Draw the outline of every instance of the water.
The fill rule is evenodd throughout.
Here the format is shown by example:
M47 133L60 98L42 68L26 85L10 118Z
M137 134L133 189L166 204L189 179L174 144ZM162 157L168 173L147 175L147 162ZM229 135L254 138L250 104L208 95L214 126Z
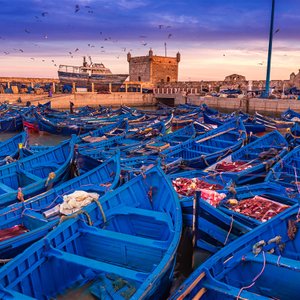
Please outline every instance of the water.
M65 140L71 138L68 136L55 135L44 132L36 133L29 132L29 144L32 145L42 145L49 146L56 145ZM0 141L4 141L17 134L18 133L15 132L11 133L0 133Z

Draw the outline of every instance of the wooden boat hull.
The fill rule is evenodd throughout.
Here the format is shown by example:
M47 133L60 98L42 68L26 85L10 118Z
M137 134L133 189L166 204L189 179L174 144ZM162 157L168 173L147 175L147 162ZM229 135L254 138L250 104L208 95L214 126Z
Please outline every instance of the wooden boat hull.
M270 221L248 233L221 250L201 265L181 286L170 298L171 300L180 299L201 299L205 300L212 299L220 300L227 299L247 299L251 300L282 299L297 299L299 294L299 288L297 284L299 277L299 229L298 222L299 206L295 205ZM290 231L294 229L294 234Z
M85 221L85 216L72 218L62 223L43 239L34 244L0 270L0 297L5 300L8 295L15 297L39 298L44 297L54 298L66 292L68 288L84 286L87 282L93 282L89 289L97 298L121 297L122 294L128 299L158 299L164 296L172 277L176 254L181 232L181 214L178 199L172 187L161 170L154 168L146 172L146 176L138 176L126 184L101 198L100 202L91 204L84 209L90 218L89 226ZM25 278L21 278L19 284L15 285L11 275L30 262ZM32 278L41 289L32 289L30 282ZM121 285L120 289L113 288L117 284ZM57 266L61 272L55 272Z
M6 259L14 257L25 249L31 244L44 236L58 224L60 215L47 218L44 215L45 212L50 210L62 202L62 196L73 192L77 190L82 190L90 192L95 191L100 195L104 195L106 191L115 189L118 186L120 174L120 163L119 156L116 155L83 175L74 178L42 194L29 199L23 203L16 203L0 210L0 233L4 230L8 230L20 224L24 224L29 231L18 236L0 241L0 259Z

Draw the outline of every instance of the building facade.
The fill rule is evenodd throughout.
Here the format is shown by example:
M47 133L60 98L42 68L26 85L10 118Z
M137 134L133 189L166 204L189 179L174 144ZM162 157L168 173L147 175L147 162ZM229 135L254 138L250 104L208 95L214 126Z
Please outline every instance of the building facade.
M180 53L177 53L176 57L172 57L160 56L153 55L153 51L150 49L148 56L132 57L130 52L127 55L127 60L129 64L129 82L147 82L152 84L168 82L178 82L178 67L180 60Z

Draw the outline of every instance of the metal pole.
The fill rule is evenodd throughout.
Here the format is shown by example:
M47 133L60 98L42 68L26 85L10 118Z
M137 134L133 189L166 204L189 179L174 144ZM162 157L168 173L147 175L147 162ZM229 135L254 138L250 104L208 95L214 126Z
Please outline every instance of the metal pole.
M269 41L268 56L267 72L266 79L265 96L267 97L269 96L270 82L271 61L272 53L273 34L274 30L273 28L274 26L274 20L275 4L275 0L272 0L272 5L271 20L269 37Z
M167 43L165 41L164 45L165 47L165 57L167 57Z

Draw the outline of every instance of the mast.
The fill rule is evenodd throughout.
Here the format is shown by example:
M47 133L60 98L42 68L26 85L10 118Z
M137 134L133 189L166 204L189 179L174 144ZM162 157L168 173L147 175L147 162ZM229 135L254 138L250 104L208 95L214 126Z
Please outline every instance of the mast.
M267 97L269 96L270 84L270 78L271 66L272 50L274 26L274 20L275 4L275 0L272 0L272 5L271 20L269 37L269 41L268 56L267 70L266 79L265 93L264 96Z

